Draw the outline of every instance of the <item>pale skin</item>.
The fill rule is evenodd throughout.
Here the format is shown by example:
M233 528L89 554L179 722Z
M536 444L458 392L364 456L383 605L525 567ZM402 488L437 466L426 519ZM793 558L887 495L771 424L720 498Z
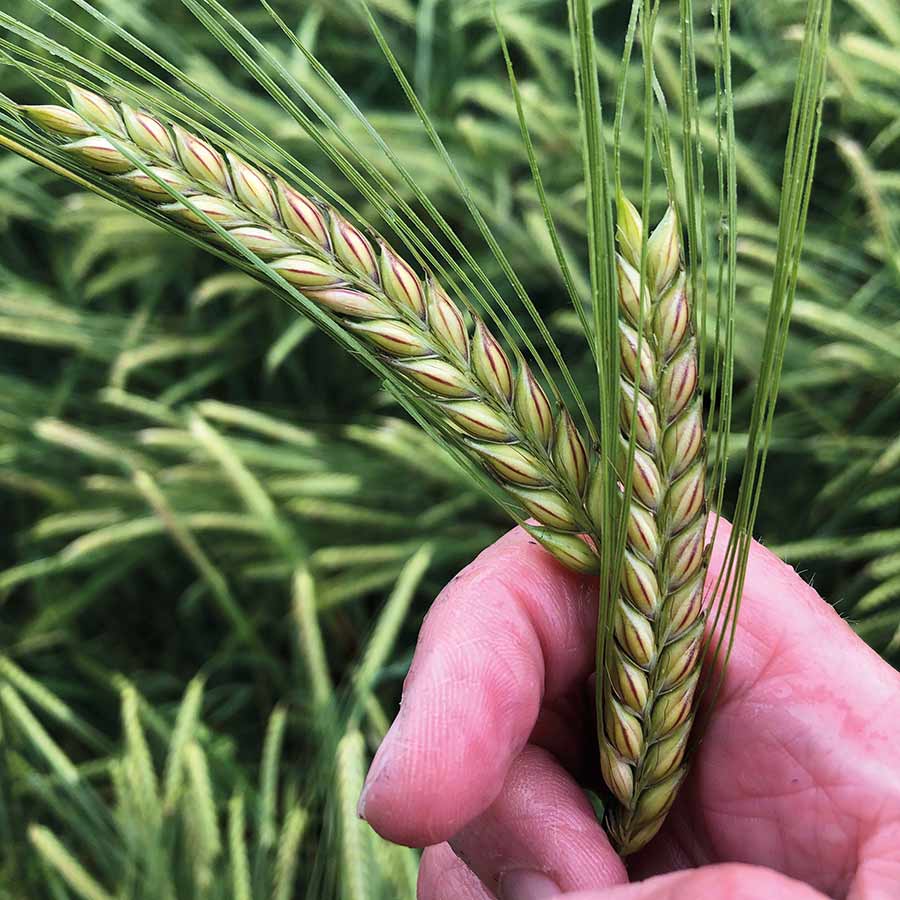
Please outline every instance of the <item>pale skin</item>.
M599 766L591 746L591 691L597 598L596 582L566 571L517 528L479 556L443 590L423 624L398 717L375 758L360 803L360 813L384 838L425 848L419 878L420 900L540 900L558 896L574 900L690 900L697 898L751 898L884 900L900 897L900 675L878 657L798 574L758 544L753 544L735 642L721 694L690 775L658 838L625 864L612 849L579 785L595 783ZM729 528L723 521L713 553L709 581L718 575Z

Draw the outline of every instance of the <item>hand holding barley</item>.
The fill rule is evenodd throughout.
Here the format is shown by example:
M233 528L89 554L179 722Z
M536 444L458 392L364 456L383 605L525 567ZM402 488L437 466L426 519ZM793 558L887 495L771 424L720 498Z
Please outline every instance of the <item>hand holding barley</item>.
M545 895L597 889L578 900L601 900L610 886L691 867L703 867L611 892L611 898L734 896L738 885L755 897L892 897L900 863L900 726L882 712L900 703L900 679L794 571L756 543L751 550L742 613L721 696L690 775L656 840L629 860L628 874L610 845L580 785L597 788L590 679L594 666L592 625L596 613L597 581L564 571L516 530L487 550L444 589L422 628L399 715L370 771L360 809L366 820L391 840L426 847L420 877L421 900L516 898L517 872L542 876ZM729 528L721 521L707 581L712 584L721 570ZM852 696L834 680L834 672L853 670Z
M540 524L524 528L569 569L565 576L520 536L515 558L526 587L508 582L513 567L474 579L481 621L470 620L438 665L418 657L409 681L437 709L423 717L409 700L374 766L361 802L363 813L377 819L378 795L428 770L415 756L422 742L436 742L438 793L422 797L409 790L381 826L389 836L405 815L424 817L428 838L443 828L482 881L508 899L553 893L579 879L570 866L555 872L546 848L586 850L597 884L622 879L622 869L586 804L555 760L523 745L528 738L606 783L602 795L607 833L621 855L636 853L657 835L683 781L704 633L706 465L697 359L676 211L670 208L646 245L640 215L620 200L618 269L610 226L610 194L591 2L575 0L569 9L576 78L596 329L590 349L606 356L598 364L602 428L599 458L587 447L562 403L554 415L548 397L513 347L504 349L473 310L472 321L429 273L415 270L381 238L364 232L333 208L306 196L284 180L244 159L150 112L73 87L71 107L23 107L21 112L61 140L35 139L19 121L3 129L3 144L106 195L113 183L121 202L180 229L265 280L379 374L432 432L482 466L507 492L501 501L518 521L531 514ZM743 479L736 509L736 592L741 588L794 296L825 83L830 3L810 0L788 140L768 324ZM716 119L728 125L717 149L721 214L728 219L728 272L718 298L733 303L736 220L735 140L727 7L715 11ZM692 16L684 15L681 32L684 187L694 261L702 273L708 218L697 198L704 185ZM644 136L648 160L657 105L668 123L665 100L652 83L655 12L636 5L623 64L622 100L635 29L640 24L645 80ZM594 666L600 762L584 766L565 736L583 722L571 685L582 686ZM498 22L525 146L567 287L582 313L551 219L509 55ZM491 785L495 802L472 817L441 818L441 800L462 804L468 787ZM373 31L416 110L428 121L372 16ZM53 79L66 65L42 69L41 56L25 50L18 67ZM666 126L661 144L667 186L676 183ZM611 149L618 184L622 114L620 102ZM560 835L559 810L574 808L578 827ZM454 710L454 692L479 687L483 688ZM584 654L583 639L599 617L597 640ZM602 569L603 594L581 576ZM621 313L618 333L612 318L615 281ZM735 351L728 340L723 369L730 373ZM835 808L835 823L847 823L847 810ZM463 764L462 785L447 779ZM735 622L731 595L723 618ZM617 517L627 526L611 541ZM577 611L560 598L574 592ZM479 892L473 881L456 895ZM765 668L751 684L765 684Z

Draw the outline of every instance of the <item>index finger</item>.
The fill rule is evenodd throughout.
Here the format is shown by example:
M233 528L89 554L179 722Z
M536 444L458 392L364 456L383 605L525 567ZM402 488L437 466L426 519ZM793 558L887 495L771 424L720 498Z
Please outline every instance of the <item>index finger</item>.
M485 810L500 793L508 769L525 744L535 724L542 700L562 695L575 685L584 682L592 671L597 608L597 581L568 571L541 548L519 527L486 550L443 590L423 623L410 671L405 682L400 712L373 761L360 802L360 813L382 836L399 843L422 847L444 841Z

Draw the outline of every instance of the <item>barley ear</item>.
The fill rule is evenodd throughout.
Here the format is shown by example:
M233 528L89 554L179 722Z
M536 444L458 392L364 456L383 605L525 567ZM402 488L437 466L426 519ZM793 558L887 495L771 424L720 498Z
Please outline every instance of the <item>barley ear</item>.
M233 254L233 240L268 262L279 275L375 353L411 389L442 431L496 480L519 507L540 523L533 535L555 557L578 572L595 568L593 550L576 535L592 528L583 498L588 466L586 447L570 415L561 408L554 426L548 398L523 360L516 365L483 321L476 318L472 335L458 305L428 272L423 278L382 239L371 237L331 207L305 196L279 177L146 110L121 104L71 85L72 107L25 107L21 111L42 128L68 141L62 148L85 164L153 205L158 212ZM156 177L140 169L105 136L110 135ZM157 179L189 198L189 205L176 201ZM208 227L209 219L228 232L228 241Z
M601 772L612 797L607 813L606 826L619 851L628 855L646 844L658 831L686 773L685 755L692 716L692 699L699 672L699 652L704 623L702 599L705 570L705 446L697 374L697 356L681 254L677 213L671 207L650 236L646 257L645 289L639 275L642 222L634 206L620 197L618 211L621 388L621 429L620 476L625 477L632 423L635 429L631 495L623 570L616 605L614 634L607 643L602 701Z

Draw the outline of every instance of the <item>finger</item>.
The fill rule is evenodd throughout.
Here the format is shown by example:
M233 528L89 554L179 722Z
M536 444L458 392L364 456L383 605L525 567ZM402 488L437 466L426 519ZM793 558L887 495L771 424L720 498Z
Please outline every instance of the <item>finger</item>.
M424 849L420 863L417 888L417 900L494 900L477 876L456 855L447 842Z
M564 894L564 900L698 900L702 898L725 898L729 900L759 900L763 898L776 898L780 900L826 900L825 896L808 885L765 868L740 864L724 864L658 876L641 882L595 891L582 891Z
M568 572L520 529L514 529L480 556L443 590L424 622L404 691L400 713L372 763L360 803L360 813L377 831L393 841L418 846L441 843L485 809L498 794L510 764L524 746L536 722L542 699L560 696L576 684L583 684L593 666L593 648L596 625L597 582Z
M450 842L456 853L490 890L507 900L529 900L565 891L609 886L627 881L624 865L612 848L583 792L552 755L539 748L528 746L512 763L498 797L487 810L462 829Z

